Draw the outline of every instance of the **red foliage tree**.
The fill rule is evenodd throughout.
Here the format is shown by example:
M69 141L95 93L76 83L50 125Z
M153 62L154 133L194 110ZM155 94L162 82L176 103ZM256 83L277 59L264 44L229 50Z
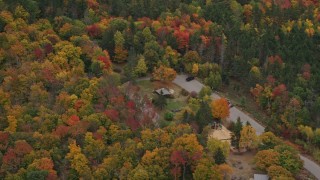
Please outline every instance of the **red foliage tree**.
M107 109L107 111L106 109L104 113L110 120L115 121L119 120L119 112L117 110L111 109Z
M273 89L273 93L272 91L273 97L276 97L282 95L286 90L286 85L285 84L281 84L279 85Z
M16 171L17 169L18 171L18 168L21 162L21 160L16 154L12 148L9 148L7 152L4 155L2 159L2 169L12 172Z
M87 0L87 6L92 9L98 9L99 7L99 3L95 0Z
M4 132L0 131L0 150L6 150L7 147L9 142L9 138L10 134L8 132Z
M132 129L132 131L136 131L140 126L139 122L133 117L128 117L130 118L127 118L126 122L125 120L126 125Z
M290 0L276 0L275 3L276 5L280 6L281 9L289 9L291 7L291 3Z
M179 30L175 30L174 32L174 36L175 36L178 43L178 48L180 49L187 48L189 44L190 33L189 32L185 30L183 31Z
M77 100L74 105L74 110L75 108L78 112L79 110L84 104L85 103L81 100Z
M53 133L55 135L56 135L61 138L65 137L69 132L69 128L70 128L69 126L61 125L57 126L57 127Z
M72 115L72 117L71 115L67 122L68 125L71 126L75 125L80 122L80 118L76 115Z
M279 55L274 55L276 56L272 56L268 57L268 60L269 64L273 64L277 62L280 66L281 65L283 64L283 60L282 59Z
M31 152L33 149L26 141L20 140L18 141L16 141L15 144L14 151L17 155L21 157Z
M97 37L101 35L102 32L100 28L97 24L92 24L94 25L90 25L86 27L86 30L89 36L93 37Z
M41 48L36 48L34 51L34 57L35 55L36 59L40 60L38 59L42 59L43 55L43 52Z
M46 82L47 81L49 83L53 83L55 80L55 76L52 72L48 67L46 67L42 69L42 76Z
M272 75L268 75L267 79L267 83L272 86L273 86L276 80Z
M97 57L98 60L104 63L104 69L110 69L111 67L111 62L110 57L108 51L104 50L103 53L104 51L104 55L101 55Z
M305 64L304 66L303 64L302 71L302 77L307 80L310 80L311 76L311 68L310 64Z
M72 137L76 137L80 135L82 135L86 133L89 126L89 123L85 121L81 121L75 125L71 127L70 127L69 131Z
M134 101L128 101L127 104L127 108L130 109L135 109L135 105Z
M174 166L171 170L171 172L174 176L176 180L181 174L181 166L185 166L187 162L184 158L183 154L184 153L180 151L176 151L176 150L171 153L170 160L171 164L175 165Z
M53 50L53 48L51 44L50 43L46 43L48 44L45 44L44 48L44 52L47 54L51 53Z

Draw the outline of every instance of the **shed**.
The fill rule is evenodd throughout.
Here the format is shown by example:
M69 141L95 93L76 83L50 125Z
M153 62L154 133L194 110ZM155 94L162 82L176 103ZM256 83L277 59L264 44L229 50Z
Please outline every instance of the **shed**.
M165 96L169 96L173 95L174 91L174 90L169 89L165 88L161 88L154 91L157 93L157 94Z
M254 174L254 180L268 180L269 179L268 175L262 174Z

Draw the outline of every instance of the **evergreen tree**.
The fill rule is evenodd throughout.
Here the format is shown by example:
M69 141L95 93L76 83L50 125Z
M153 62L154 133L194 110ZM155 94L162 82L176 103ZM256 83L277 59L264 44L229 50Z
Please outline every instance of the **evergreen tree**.
M239 147L240 134L243 127L242 123L240 119L240 116L239 118L238 116L237 121L234 126L232 132L233 130L234 137L232 139L233 143L236 148L240 148Z
M201 133L203 129L206 125L213 120L213 115L212 117L211 109L207 102L202 102L199 109L196 114L195 119L197 123L199 126L199 132Z
M215 163L219 165L225 163L226 161L225 155L224 155L222 150L220 149L222 148L218 148L218 149L214 156L215 162Z
M165 96L161 95L158 95L154 100L154 105L160 109L161 109L161 110L165 108L167 104L167 100Z

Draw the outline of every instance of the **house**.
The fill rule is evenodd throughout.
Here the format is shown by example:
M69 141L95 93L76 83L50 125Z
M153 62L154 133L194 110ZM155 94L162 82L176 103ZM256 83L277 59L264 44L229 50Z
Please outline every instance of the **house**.
M173 96L174 90L165 88L161 88L154 91L154 92L158 94L159 95L170 97Z

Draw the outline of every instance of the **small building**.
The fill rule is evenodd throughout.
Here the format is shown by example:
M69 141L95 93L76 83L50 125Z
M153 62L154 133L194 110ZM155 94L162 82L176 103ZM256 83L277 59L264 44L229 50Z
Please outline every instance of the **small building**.
M174 90L165 88L161 88L156 90L155 91L153 91L159 95L170 97L172 97L173 96Z
M268 180L269 179L268 175L262 174L254 174L254 180Z

